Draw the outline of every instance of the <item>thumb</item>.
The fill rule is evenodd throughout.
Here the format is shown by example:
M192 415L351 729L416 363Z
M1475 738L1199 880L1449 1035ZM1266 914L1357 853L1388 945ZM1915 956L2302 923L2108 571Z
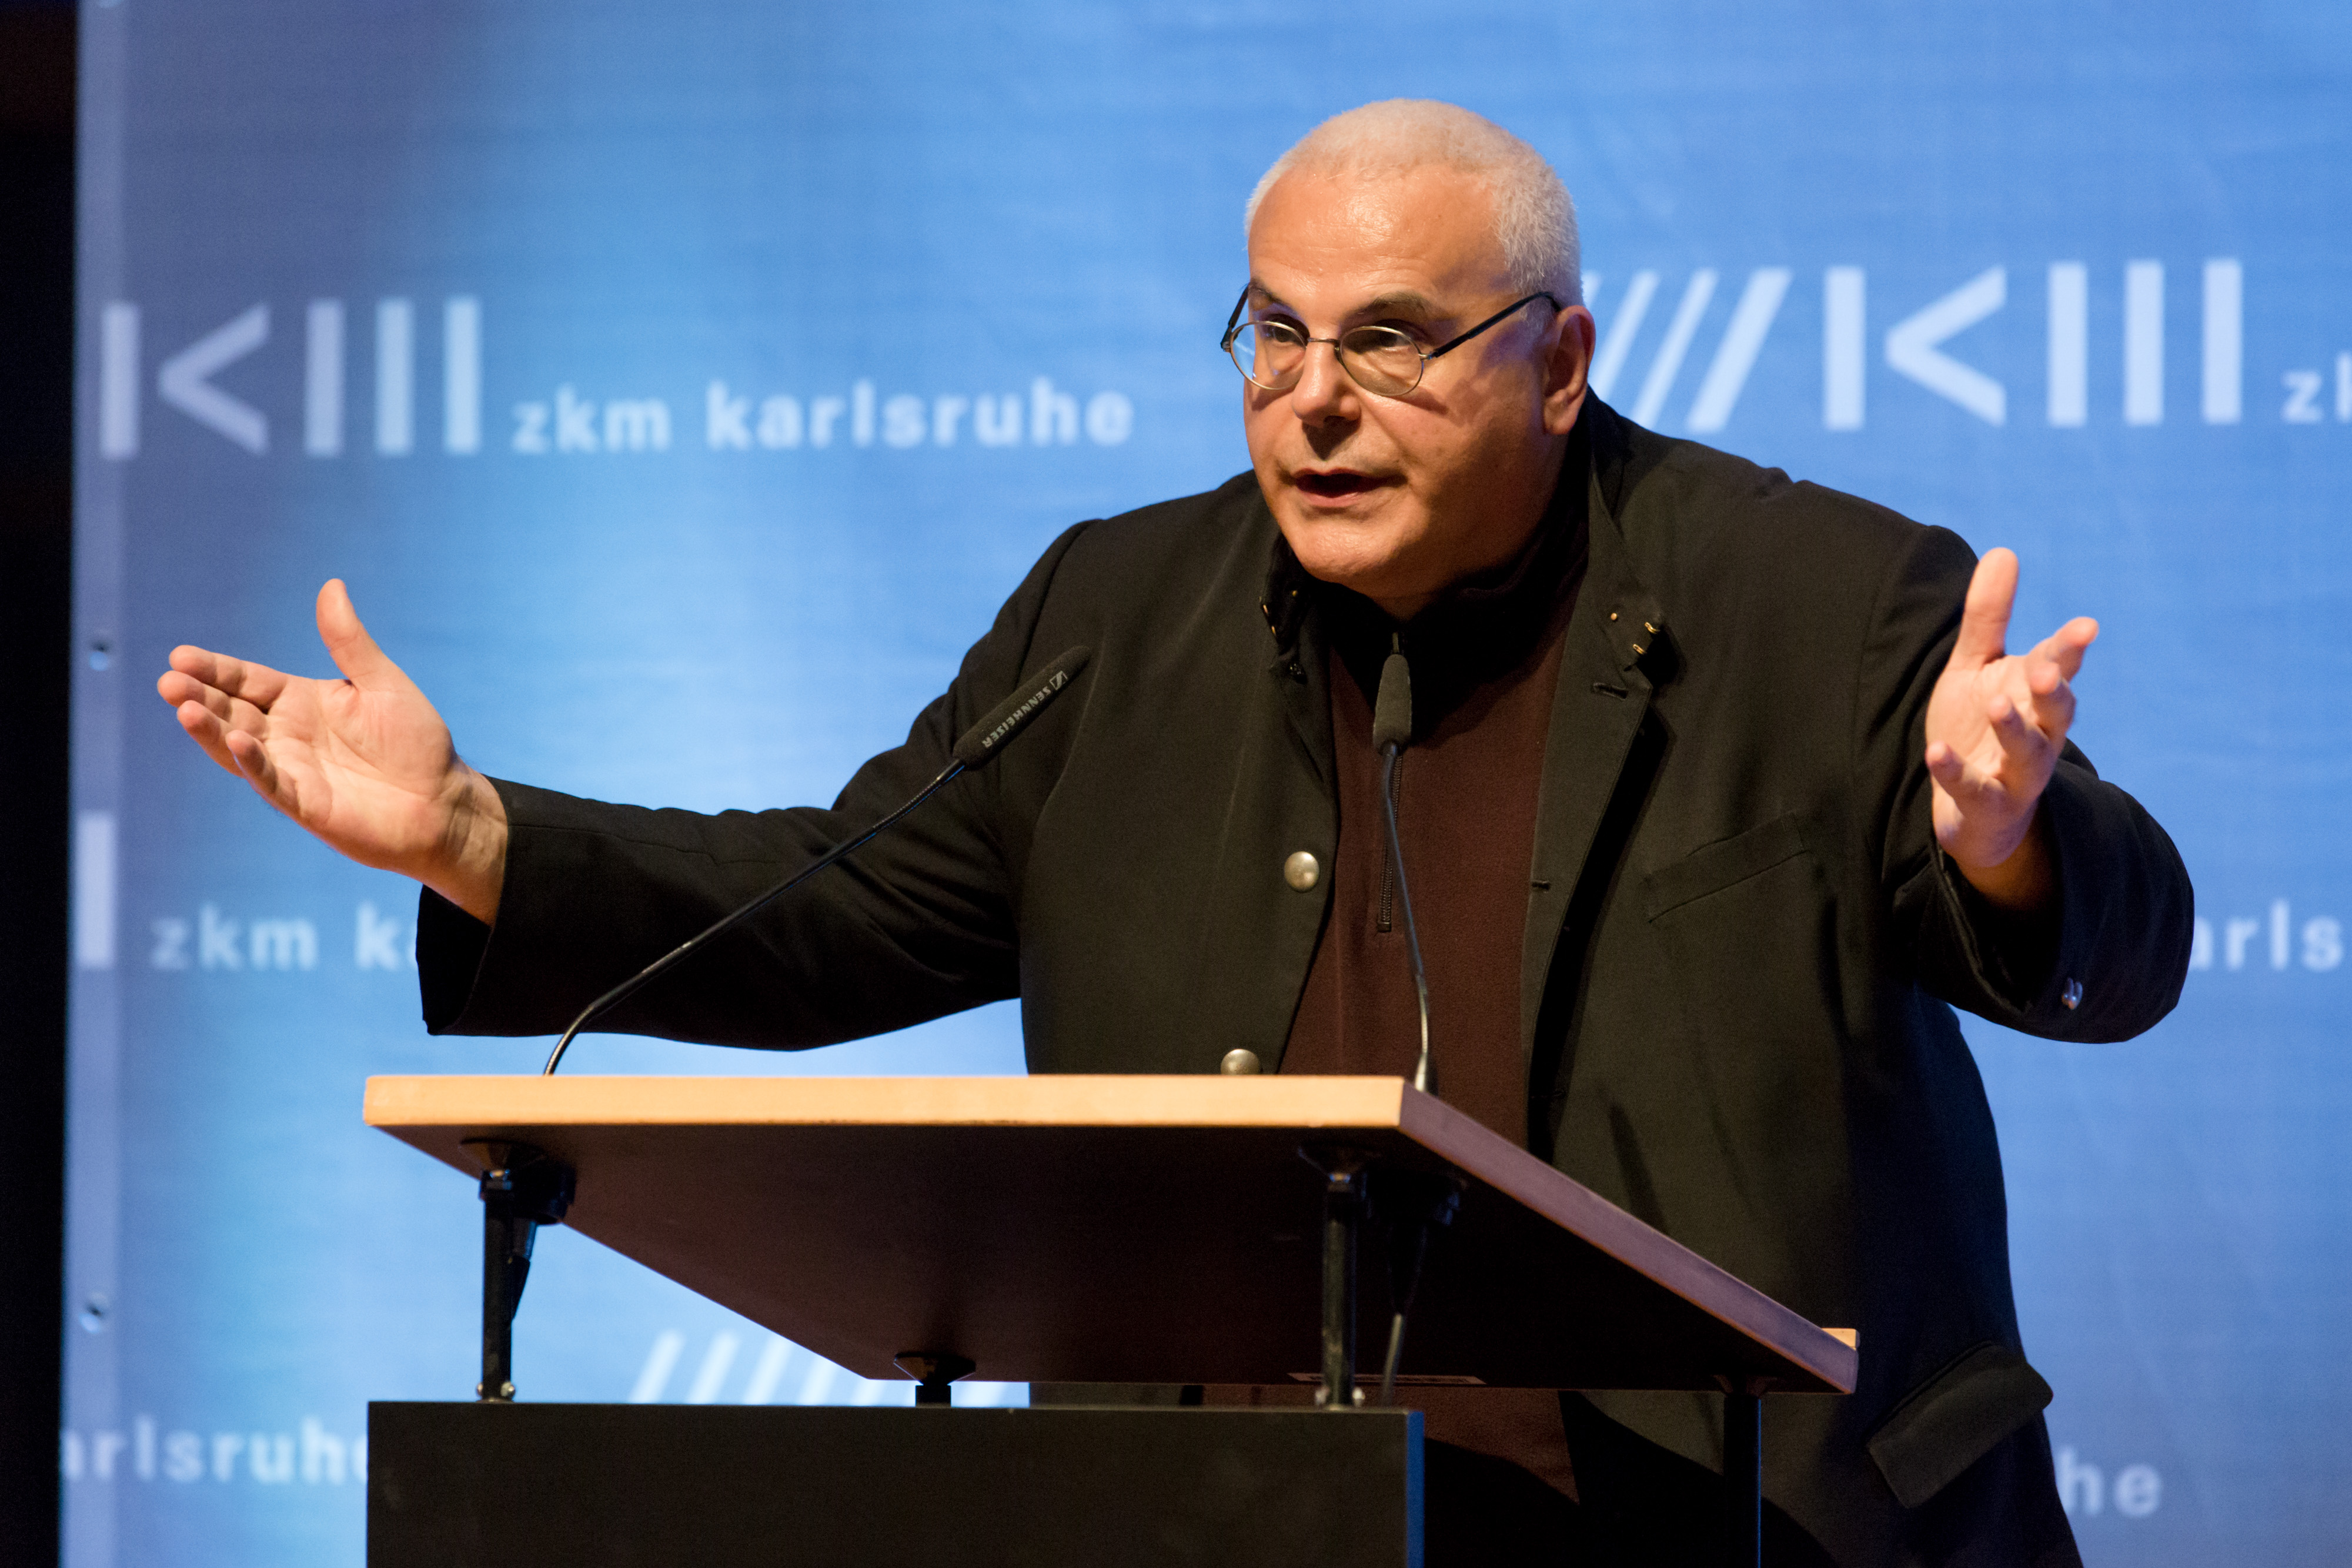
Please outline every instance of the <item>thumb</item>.
M343 581L335 578L322 586L316 602L316 622L322 641L338 668L357 686L379 686L391 683L405 683L405 677L371 637L361 622Z
M1989 550L1976 566L1968 591L1951 663L1965 667L1980 666L2003 657L2020 569L2015 553L2002 547Z

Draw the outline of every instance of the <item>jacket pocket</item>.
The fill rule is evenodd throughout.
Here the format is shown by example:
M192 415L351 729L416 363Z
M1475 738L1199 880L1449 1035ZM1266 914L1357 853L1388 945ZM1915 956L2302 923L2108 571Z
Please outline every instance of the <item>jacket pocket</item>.
M1906 1509L1920 1507L2001 1441L2034 1418L2053 1400L2052 1389L2019 1352L1991 1341L1971 1346L1904 1399L1866 1440L1865 1447L1892 1491Z
M1685 904L1738 883L1807 852L1798 814L1791 811L1728 839L1708 844L1651 873L1645 882L1646 915L1653 921Z
M1799 816L1790 813L1653 870L1639 889L1669 984L1650 1004L1660 1021L1679 1021L1649 1039L1625 1080L1632 1129L1625 1139L1654 1170L1670 1171L1680 1195L1657 1206L1675 1236L1815 1322L1841 1322L1851 1309L1850 1167L1844 1118L1846 1055L1832 897L1819 857L1808 849Z

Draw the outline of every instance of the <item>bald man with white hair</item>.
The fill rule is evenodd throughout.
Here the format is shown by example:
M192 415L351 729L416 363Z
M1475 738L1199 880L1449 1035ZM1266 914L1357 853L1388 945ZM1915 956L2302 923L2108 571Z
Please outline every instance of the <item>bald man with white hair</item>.
M1074 527L1053 544L900 747L861 768L832 807L701 815L585 801L478 774L422 694L366 634L340 581L320 591L318 626L343 679L314 681L195 648L176 649L158 688L205 751L341 853L417 879L423 1008L434 1031L551 1034L589 998L898 802L940 768L957 735L1055 648L1092 646L1088 669L1002 761L698 957L691 982L648 987L602 1027L741 1046L819 1046L1017 995L1032 1071L1212 1072L1236 1048L1279 1071L1412 1073L1420 1030L1383 810L1394 810L1422 943L1444 1099L1813 1321L1860 1329L1857 1393L1779 1403L1766 1429L1767 1561L1847 1565L2077 1564L2011 1292L1999 1147L1954 1008L2055 1040L2127 1039L2170 1010L2186 971L2191 890L2164 831L2066 740L2093 621L2008 652L2016 558L1624 420L1588 392L1594 322L1582 302L1573 204L1544 158L1502 128L1454 105L1398 100L1340 114L1281 156L1247 201L1248 282L1220 344L1237 368L1252 471L1204 494ZM1429 1562L1682 1564L1713 1552L1719 1398L1475 1389L1429 1396ZM1398 653L1411 668L1411 735L1386 778L1371 734L1382 664Z

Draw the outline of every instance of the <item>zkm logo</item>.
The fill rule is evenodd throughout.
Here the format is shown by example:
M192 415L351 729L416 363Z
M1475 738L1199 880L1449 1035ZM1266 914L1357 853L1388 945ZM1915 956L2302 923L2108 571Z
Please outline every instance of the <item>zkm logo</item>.
M2008 308L2009 269L1994 266L1897 321L1884 333L1885 366L1995 427L2010 422L2010 393L2002 382L1945 350L1948 340ZM1791 269L1764 267L1750 273L1681 423L1689 434L1706 435L1725 428L1792 283ZM1822 426L1840 432L1864 429L1869 361L1868 285L1864 268L1837 265L1822 272ZM2046 276L2046 422L2054 428L2082 427L2091 423L2091 269L2079 260L2050 263ZM2160 260L2133 260L2122 268L2121 423L2151 427L2165 423L2167 273ZM2246 417L2242 261L2214 257L2202 267L2200 415L2206 424L2238 424ZM1691 273L1625 410L1637 423L1665 430L1671 397L1717 291L1718 273L1703 267ZM1595 393L1612 402L1658 297L1660 273L1636 271L1604 322L1589 377ZM2319 423L2330 377L2321 367L2284 370L2278 418L2288 423ZM2352 352L2338 352L2332 366L2334 419L2352 423ZM1604 304L1601 275L1586 276L1588 303Z
M166 971L308 971L318 967L321 945L317 925L306 916L231 916L209 902L200 906L194 920L172 915L151 919L148 967ZM354 968L404 971L414 967L413 945L402 940L407 929L366 900L357 904L350 949Z
M2321 916L2295 922L2288 899L2272 901L2265 917L2232 915L2219 925L2203 916L2194 918L2190 966L2191 970L2210 970L2218 966L2231 972L2258 967L2282 972L2296 967L2314 973L2337 969L2345 956L2343 927L2336 918Z
M1134 406L1124 393L1106 390L1085 401L1037 376L1024 392L880 396L872 380L857 379L839 395L747 392L712 379L702 393L703 448L713 451L977 445L997 447L1122 444L1133 431ZM1996 427L2010 422L2009 388L1946 349L1952 339L2009 308L2010 270L1994 266L1896 321L1883 335L1885 366ZM661 397L591 398L569 382L512 406L507 449L526 455L667 452L682 435L670 403ZM268 415L215 383L215 377L271 342L271 311L259 303L164 360L155 374L155 395L165 404L257 455L271 444ZM1749 273L1679 427L1705 436L1725 429L1792 285L1793 269L1773 267ZM2168 273L2161 260L2128 260L2121 268L2120 421L2129 427L2166 423ZM2057 429L2091 423L2091 267L2071 259L2047 264L2044 420ZM1822 271L1822 427L1842 432L1865 428L1870 340L1866 269L1835 265ZM2209 425L2238 424L2247 417L2243 265L2225 256L2201 266L2199 417ZM414 301L392 297L374 305L372 444L379 455L405 456L417 447L417 324ZM484 450L482 308L477 297L453 296L442 302L440 447L460 456ZM347 357L344 302L321 298L305 310L302 448L311 457L335 457L345 450ZM131 458L140 449L142 378L141 308L121 301L102 308L100 338L100 453L110 459ZM1639 423L1669 429L1670 404L1718 288L1718 272L1702 267L1689 275L1625 408ZM1613 401L1659 299L1660 272L1636 270L1610 310L1590 372L1594 392ZM2282 370L2277 418L2287 423L2352 423L2352 350L2326 364ZM1587 275L1587 301L1604 306L1603 275Z
M919 397L906 393L880 396L872 380L857 378L839 395L737 392L721 381L709 382L703 397L704 446L709 451L935 446L1055 446L1121 444L1133 431L1134 405L1121 392L1101 391L1084 402L1039 375L1022 392ZM569 382L512 406L507 449L526 455L667 453L677 434L671 405L659 396L593 399ZM262 302L166 358L155 371L154 392L161 402L257 456L271 448L269 414L217 383L216 378L272 342L272 310ZM373 353L373 448L382 457L405 457L418 446L418 351L415 302L393 297L375 303ZM310 302L304 316L302 449L310 457L333 458L345 453L349 376L345 302L324 298ZM484 450L483 312L478 298L455 295L442 302L440 339L440 447L450 455L471 456ZM141 446L143 379L142 309L135 303L113 302L100 315L99 453L110 461L134 457Z
M128 1433L119 1428L84 1431L68 1428L59 1432L59 1469L68 1483L165 1480L184 1484L247 1480L268 1486L286 1486L298 1480L309 1486L366 1484L368 1440L364 1435L340 1437L311 1415L301 1417L297 1433L231 1430L205 1433L191 1429L161 1430L152 1416L135 1416Z
M323 947L318 925L304 915L226 915L218 905L206 901L192 919L181 915L163 915L149 920L146 966L160 971L253 972L279 973L313 971L320 964ZM118 840L115 814L108 811L82 811L76 822L73 867L73 949L78 968L111 969L117 961ZM403 972L414 967L413 946L408 927L379 910L371 900L356 904L350 949L354 968Z

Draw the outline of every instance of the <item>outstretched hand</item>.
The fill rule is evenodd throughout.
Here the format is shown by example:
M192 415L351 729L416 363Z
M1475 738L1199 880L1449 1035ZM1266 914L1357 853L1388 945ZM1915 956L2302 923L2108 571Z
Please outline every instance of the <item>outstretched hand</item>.
M415 877L486 922L495 915L503 872L507 819L495 789L457 755L447 726L421 690L382 652L361 623L342 581L326 582L317 598L317 628L343 680L310 679L192 646L175 647L156 687L191 737L216 761L310 832L353 861Z
M2100 628L2093 619L2077 616L2024 654L2007 654L2006 639L2018 579L2018 559L2011 550L1996 548L1979 560L1970 582L1956 645L1929 700L1925 762L1933 781L1933 822L1937 840L1968 880L1996 905L2021 913L2042 908L2055 892L2054 871L2047 845L2037 825L2038 809L2075 714L2075 699L2070 685Z

